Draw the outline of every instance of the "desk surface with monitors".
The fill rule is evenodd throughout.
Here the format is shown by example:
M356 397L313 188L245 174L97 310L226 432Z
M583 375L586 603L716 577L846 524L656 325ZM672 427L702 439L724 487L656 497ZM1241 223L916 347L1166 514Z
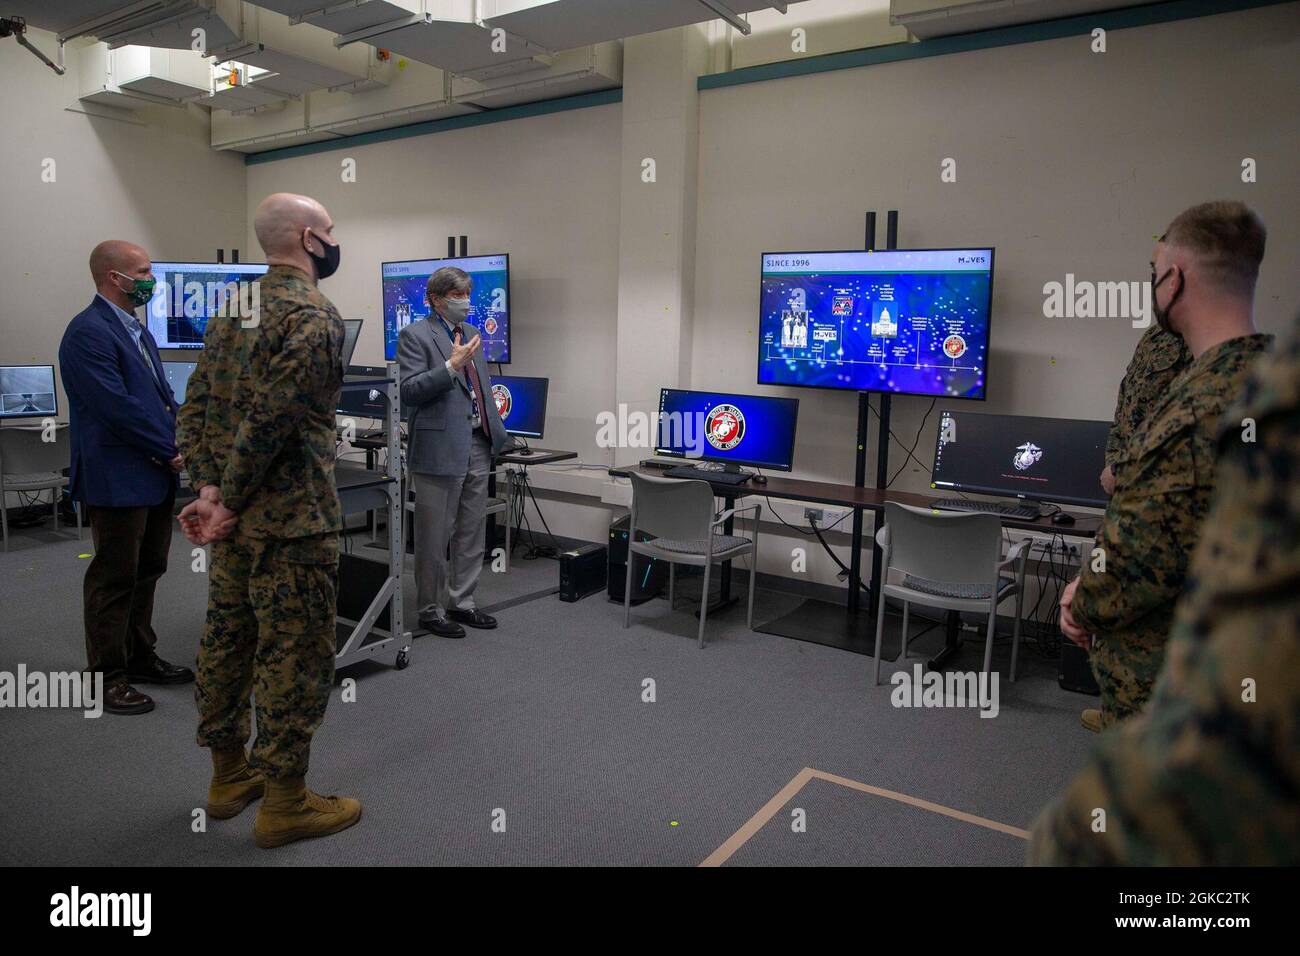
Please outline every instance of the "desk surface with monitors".
M761 274L758 383L983 400L987 382L993 259L992 248L970 249L763 253Z
M0 419L17 419L56 416L58 411L54 367L50 365L25 365L21 366L0 366Z
M1110 422L990 414L944 409L940 413L931 484L935 490L961 491L1103 508L1108 501L1100 485L1100 475L1105 466L1105 448Z

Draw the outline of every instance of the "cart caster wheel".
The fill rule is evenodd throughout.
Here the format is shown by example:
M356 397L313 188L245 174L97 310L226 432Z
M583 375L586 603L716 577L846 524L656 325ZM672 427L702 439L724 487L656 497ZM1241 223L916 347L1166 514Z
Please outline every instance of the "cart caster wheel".
M410 662L408 653L404 650L397 655L396 662L396 669L401 670L406 669L409 665Z

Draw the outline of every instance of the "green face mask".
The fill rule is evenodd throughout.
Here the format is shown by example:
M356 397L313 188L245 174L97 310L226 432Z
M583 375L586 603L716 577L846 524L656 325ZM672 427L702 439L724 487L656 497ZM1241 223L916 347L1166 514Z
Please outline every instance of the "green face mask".
M146 279L133 279L118 271L114 274L130 280L133 284L131 290L122 290L129 298L134 305L141 306L149 302L153 296L156 281L152 276Z

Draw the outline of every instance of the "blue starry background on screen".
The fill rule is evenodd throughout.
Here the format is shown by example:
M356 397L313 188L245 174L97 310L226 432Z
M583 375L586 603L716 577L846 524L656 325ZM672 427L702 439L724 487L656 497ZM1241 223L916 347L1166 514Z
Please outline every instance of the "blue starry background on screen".
M491 256L384 264L382 280L383 316L386 360L396 360L399 331L412 321L427 319L432 313L424 298L429 276L438 268L449 265L463 268L472 278L471 306L467 321L479 329L482 342L482 356L489 362L509 362L509 333L508 271L504 256ZM486 267L474 262L474 258L491 261Z
M761 292L759 379L761 383L889 392L959 398L983 398L988 354L990 277L988 272L855 274L810 272L803 274L763 274Z

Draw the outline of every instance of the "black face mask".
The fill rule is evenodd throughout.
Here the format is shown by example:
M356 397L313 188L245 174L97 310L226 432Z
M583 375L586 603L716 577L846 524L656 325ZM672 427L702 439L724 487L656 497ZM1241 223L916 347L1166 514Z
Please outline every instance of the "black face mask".
M338 244L330 244L316 236L323 246L324 254L320 255L313 253L304 243L304 247L314 264L318 279L327 278L336 272L340 261L340 248ZM312 236L316 235L308 231Z
M1152 312L1160 328L1167 333L1178 334L1169 323L1170 314L1175 303L1181 295L1185 284L1181 283L1170 299L1168 305L1162 309L1158 304L1156 289L1174 272L1171 268L1161 278L1157 279L1154 267L1153 266L1151 278L1151 302Z

